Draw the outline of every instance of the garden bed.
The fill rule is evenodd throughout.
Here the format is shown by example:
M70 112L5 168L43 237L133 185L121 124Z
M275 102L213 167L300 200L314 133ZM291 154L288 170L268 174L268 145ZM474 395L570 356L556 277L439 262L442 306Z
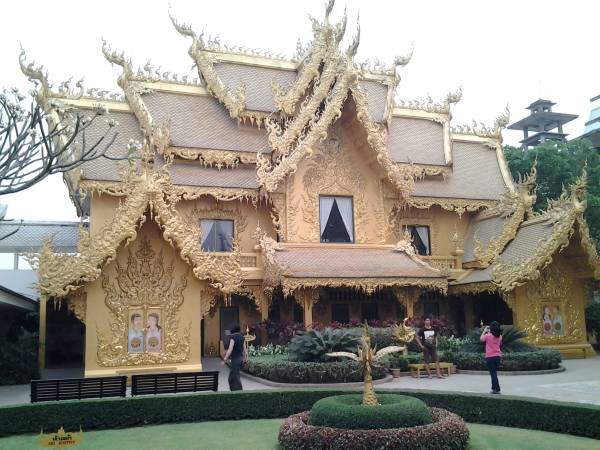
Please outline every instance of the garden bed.
M547 370L558 369L562 360L562 356L557 350L551 349L539 349L525 352L507 352L503 354L500 366L500 372L523 372ZM485 360L485 356L483 353L457 352L450 358L460 371L465 370L482 371L487 372L487 368Z
M363 381L363 371L361 365L354 361L312 362L304 362L290 361L285 354L268 356L251 357L243 367L243 372L250 375L277 383L306 384L353 383L359 383ZM387 367L374 366L372 374L374 380L385 379L388 374Z
M284 421L279 433L279 439L280 447L285 450L296 449L375 449L384 448L426 450L435 450L439 449L456 450L466 449L468 444L469 432L463 420L457 415L442 409L431 408L431 414L433 422L427 425L403 428L371 429L345 429L309 425L310 412L308 411L293 415Z

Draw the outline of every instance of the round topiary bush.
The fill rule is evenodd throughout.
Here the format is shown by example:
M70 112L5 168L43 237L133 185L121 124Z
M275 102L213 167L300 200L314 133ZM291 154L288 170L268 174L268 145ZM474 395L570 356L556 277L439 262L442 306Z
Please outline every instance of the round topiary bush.
M278 437L281 450L320 449L336 450L340 449L365 450L373 449L428 450L462 450L467 448L469 439L469 431L464 421L457 415L443 409L430 408L432 423L427 425L404 428L376 429L360 429L353 430L337 428L313 426L309 424L311 412L307 411L288 417L281 426Z
M410 427L429 424L432 422L430 411L426 404L417 398L394 394L378 394L379 406L362 405L362 394L353 394L328 397L321 399L314 404L311 410L309 424L316 426L351 429L376 429Z

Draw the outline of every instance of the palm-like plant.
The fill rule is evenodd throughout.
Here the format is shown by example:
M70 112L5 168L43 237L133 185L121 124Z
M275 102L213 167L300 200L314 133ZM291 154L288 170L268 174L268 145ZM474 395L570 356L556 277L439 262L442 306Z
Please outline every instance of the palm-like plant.
M360 336L357 331L351 330L326 328L322 330L311 330L299 333L293 337L288 347L289 359L293 361L310 362L323 362L331 360L327 353L342 351L355 351L360 342Z
M535 347L523 341L527 334L526 332L511 325L502 326L502 345L501 350L506 353L517 352L524 352L533 350ZM469 334L466 339L466 341L463 345L461 350L466 352L481 353L485 351L485 344L479 340L482 332L482 328L474 328Z

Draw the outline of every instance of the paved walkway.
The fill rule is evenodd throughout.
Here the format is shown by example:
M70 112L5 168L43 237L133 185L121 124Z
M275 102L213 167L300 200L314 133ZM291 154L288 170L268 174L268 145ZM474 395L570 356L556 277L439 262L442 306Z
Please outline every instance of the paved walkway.
M559 373L542 375L498 376L503 394L584 403L600 404L600 357L582 360L567 360L562 363L567 370ZM457 374L445 379L414 379L410 377L402 377L391 382L377 386L378 389L392 388L411 389L438 390L463 392L486 393L490 390L490 380L488 375L477 375ZM28 385L0 386L0 406L15 404L29 403L30 386ZM228 391L228 368L222 365L218 358L204 358L203 363L205 371L219 371L219 391ZM245 378L241 378L245 390L269 390L273 388ZM44 374L46 378L78 376L71 370L62 372L48 371Z

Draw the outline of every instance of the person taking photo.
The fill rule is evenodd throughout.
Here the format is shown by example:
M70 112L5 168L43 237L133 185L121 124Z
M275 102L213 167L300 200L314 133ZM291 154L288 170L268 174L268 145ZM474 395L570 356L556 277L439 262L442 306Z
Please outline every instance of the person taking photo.
M490 373L492 386L491 391L492 394L500 394L501 392L497 374L500 364L502 354L500 348L502 344L502 333L500 325L497 321L493 321L489 326L484 327L480 337L480 341L485 343L485 356L486 364Z

